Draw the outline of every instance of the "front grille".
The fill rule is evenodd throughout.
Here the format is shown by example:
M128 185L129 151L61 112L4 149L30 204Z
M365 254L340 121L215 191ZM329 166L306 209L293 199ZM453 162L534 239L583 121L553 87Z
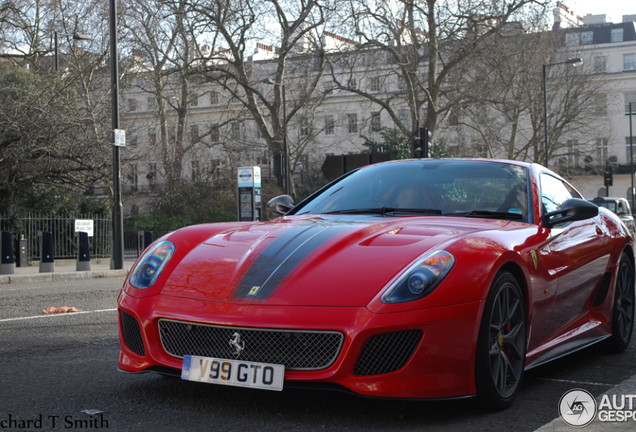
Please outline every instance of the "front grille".
M354 369L354 375L361 376L374 375L387 373L395 371L403 367L412 356L422 337L422 331L418 329L387 333L376 335L369 338L364 346Z
M340 351L344 338L343 333L332 331L287 330L259 329L208 325L162 319L159 323L160 337L165 351L172 356L181 358L187 355L231 359L277 364L283 364L288 370L315 370L327 368L335 361ZM240 335L240 344L245 347L237 357L237 349L229 342L236 339L236 334Z
M126 346L133 352L141 356L145 356L145 351L139 325L136 319L123 311L121 311L121 323L123 336Z

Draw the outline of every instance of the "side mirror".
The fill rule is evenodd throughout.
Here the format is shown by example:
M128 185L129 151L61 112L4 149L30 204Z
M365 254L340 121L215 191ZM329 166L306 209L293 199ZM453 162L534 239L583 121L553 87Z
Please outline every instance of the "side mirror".
M564 202L560 209L543 215L543 225L550 228L558 224L575 221L589 219L597 216L599 212L598 207L592 203L581 199L571 198Z
M274 198L270 200L267 204L267 212L277 217L282 216L289 212L294 206L292 198L288 195L282 195Z

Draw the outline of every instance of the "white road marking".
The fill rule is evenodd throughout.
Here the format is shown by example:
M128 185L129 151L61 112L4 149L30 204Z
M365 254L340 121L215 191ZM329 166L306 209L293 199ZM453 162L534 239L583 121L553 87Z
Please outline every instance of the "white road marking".
M583 385L605 386L613 387L617 384L602 383L594 382L579 381L573 380L555 379L547 378L535 377L536 379L550 381L566 383L572 384Z
M108 309L98 310L86 311L67 313L47 314L35 316L3 319L0 319L0 322L7 322L25 320L54 317L59 316L68 316L84 314L100 313L117 311L117 307L113 309Z

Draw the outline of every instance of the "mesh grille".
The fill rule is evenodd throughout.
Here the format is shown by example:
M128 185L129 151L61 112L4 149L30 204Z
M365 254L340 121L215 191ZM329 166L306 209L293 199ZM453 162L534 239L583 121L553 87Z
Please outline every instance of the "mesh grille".
M401 368L406 364L413 354L422 336L422 331L417 329L375 335L368 339L363 348L354 370L354 375L362 376L382 374L392 372Z
M341 332L256 329L207 325L167 320L160 320L159 325L161 340L165 351L172 356L179 357L191 355L278 364L283 364L287 370L312 370L323 369L331 365L338 356L344 337ZM240 334L240 344L245 347L237 357L237 350L229 342L236 338L235 334Z
M133 352L141 356L145 356L145 351L139 325L136 319L123 311L121 311L121 322L123 335L126 346Z

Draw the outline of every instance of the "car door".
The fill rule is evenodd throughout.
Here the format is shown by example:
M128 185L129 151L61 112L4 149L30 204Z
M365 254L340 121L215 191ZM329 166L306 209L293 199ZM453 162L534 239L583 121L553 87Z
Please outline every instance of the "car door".
M600 215L589 219L556 225L550 229L550 239L541 252L542 257L549 274L556 278L557 286L552 309L551 328L553 338L572 328L579 319L589 313L589 300L596 286L600 281L608 263L611 249ZM541 176L541 183L543 212L557 211L568 198L580 198L579 194L564 181L544 172Z

